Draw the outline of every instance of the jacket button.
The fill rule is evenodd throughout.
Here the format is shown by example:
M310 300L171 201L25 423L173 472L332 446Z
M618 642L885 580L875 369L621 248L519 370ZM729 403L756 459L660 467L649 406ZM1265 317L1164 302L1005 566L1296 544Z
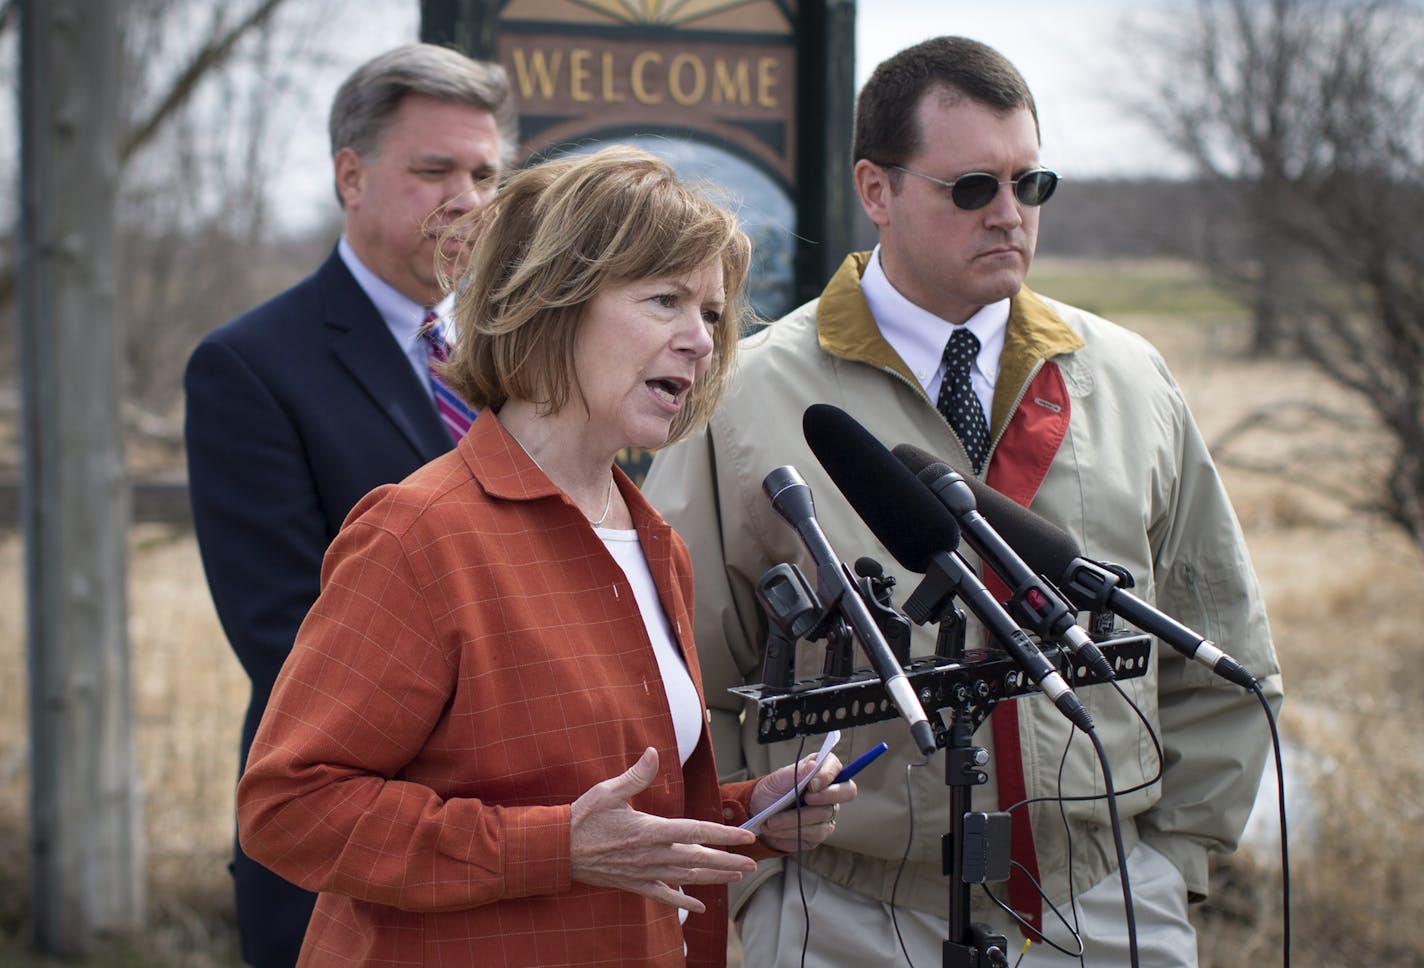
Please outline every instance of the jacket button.
M724 819L730 822L734 816L734 812L732 808L728 807L724 807L723 812Z

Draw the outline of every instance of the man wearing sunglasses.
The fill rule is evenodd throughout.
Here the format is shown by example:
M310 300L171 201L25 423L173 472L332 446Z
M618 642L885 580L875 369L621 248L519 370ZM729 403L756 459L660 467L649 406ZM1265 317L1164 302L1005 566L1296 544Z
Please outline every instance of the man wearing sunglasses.
M1042 210L1060 180L1042 162L1035 101L1017 70L993 49L964 38L942 37L906 49L878 67L857 100L853 158L857 194L880 239L873 252L850 254L819 297L745 342L736 381L706 432L657 455L644 489L693 550L697 633L720 768L760 773L796 757L796 743L759 744L756 712L724 689L760 679L766 628L754 588L768 567L791 561L812 577L816 566L760 492L767 472L792 463L811 486L820 524L844 560L874 556L894 579L898 605L922 577L899 569L826 474L802 437L802 413L813 402L836 404L888 445L907 442L979 478L1068 531L1092 558L1123 564L1136 578L1135 592L1229 650L1279 703L1279 674L1258 587L1235 516L1186 404L1158 354L1140 338L1107 321L1025 288ZM1143 718L1106 685L1079 688L1111 762L1128 863L1141 965L1191 967L1198 961L1186 903L1206 893L1208 851L1234 849L1252 805L1268 747L1266 723L1254 698L1166 649L1155 649L1148 674L1122 682ZM843 760L885 739L892 749L857 777L861 798L826 845L797 863L766 862L735 896L747 964L776 966L806 964L889 964L902 944L916 966L941 965L949 897L940 840L950 825L942 754L925 770L901 722L891 721L844 731ZM973 916L1009 938L1010 959L1030 937L1024 968L1078 963L1104 967L1130 964L1127 922L1102 779L1092 747L1043 695L1000 704L973 740L990 751L988 782L973 789L973 811L1010 811L1014 877L972 892ZM798 676L820 672L820 643L802 644ZM912 653L933 653L935 627L915 628ZM969 648L983 647L984 632L971 625Z

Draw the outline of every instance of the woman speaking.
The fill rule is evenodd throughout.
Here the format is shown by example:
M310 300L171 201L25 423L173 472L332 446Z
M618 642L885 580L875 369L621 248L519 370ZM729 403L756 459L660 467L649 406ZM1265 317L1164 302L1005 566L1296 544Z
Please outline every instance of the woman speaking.
M805 808L775 814L757 836L737 826L791 787L792 765L754 781L718 786L692 632L692 579L687 548L612 461L622 447L662 447L702 425L724 389L734 356L751 246L732 215L686 187L662 161L627 148L518 171L466 229L475 240L457 310L458 343L443 377L481 413L457 448L402 481L373 491L351 512L324 561L321 595L302 626L267 709L238 792L242 849L272 870L320 895L303 947L301 965L722 965L726 954L726 886L754 868L754 858L817 845L832 831L839 804L855 797L854 783L829 784L841 765L830 755L809 785Z

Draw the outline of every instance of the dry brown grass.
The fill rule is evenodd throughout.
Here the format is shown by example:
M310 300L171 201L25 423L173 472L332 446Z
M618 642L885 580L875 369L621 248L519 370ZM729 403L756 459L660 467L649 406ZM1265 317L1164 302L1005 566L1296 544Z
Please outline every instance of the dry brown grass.
M1353 516L1296 482L1225 469L1264 585L1289 693L1281 727L1288 741L1301 748L1313 804L1313 825L1293 817L1294 963L1301 968L1424 964L1424 922L1414 912L1424 884L1424 754L1416 738L1424 732L1419 671L1424 663L1424 566L1410 545L1387 527ZM146 809L153 925L138 954L116 955L90 964L234 965L227 860L232 821L231 789L246 681L223 640L210 604L192 537L188 532L150 526L135 529L131 570L132 645ZM24 657L19 539L0 537L0 961L21 957L26 911ZM1267 402L1328 398L1309 375L1287 364L1256 364L1236 358L1237 330L1219 325L1134 321L1167 355L1210 439L1247 410ZM1277 858L1270 847L1249 847L1215 867L1212 899L1197 910L1204 968L1267 965L1280 961L1280 897ZM1334 456L1348 449L1331 428L1312 427L1320 463L1344 476L1359 470ZM1262 450L1299 446L1303 441L1267 438L1252 443Z
M133 529L130 568L130 635L147 840L151 925L142 940L107 954L101 964L160 964L198 968L237 964L227 865L233 826L232 798L240 724L246 701L247 681L223 637L207 593L195 543L190 531L146 524ZM0 542L0 679L6 684L4 701L0 703L0 898L0 938L12 943L24 937L28 901L26 844L27 772L24 768L26 735L24 634L22 619L22 544L17 535L7 533ZM9 949L0 945L0 962Z
M1419 672L1424 659L1424 564L1402 534L1321 494L1307 479L1317 474L1355 481L1370 471L1349 456L1370 444L1369 434L1348 439L1332 424L1298 426L1291 434L1256 433L1247 438L1252 452L1269 456L1313 454L1315 460L1290 479L1222 467L1263 586L1288 691L1280 725L1284 741L1294 747L1308 806L1291 816L1292 960L1296 966L1424 965L1424 925L1415 914L1424 879L1424 753L1414 739L1424 731ZM1294 364L1244 360L1235 349L1244 337L1238 326L1216 326L1197 331L1175 324L1139 323L1138 328L1164 350L1209 441L1251 409L1302 403L1321 404L1367 423L1358 404ZM1280 963L1281 913L1279 858L1273 846L1249 845L1214 866L1211 900L1196 909L1203 968Z

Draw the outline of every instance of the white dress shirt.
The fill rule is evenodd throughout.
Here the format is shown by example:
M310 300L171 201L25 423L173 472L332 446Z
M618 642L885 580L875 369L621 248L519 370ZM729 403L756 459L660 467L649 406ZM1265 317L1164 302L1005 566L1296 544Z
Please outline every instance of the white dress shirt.
M887 278L880 263L880 248L876 245L861 281L862 291L882 335L907 365L932 401L937 401L945 372L943 354L955 325L914 304L896 289ZM1010 300L1004 299L983 307L964 323L980 342L980 349L971 371L971 383L985 411L986 421L990 419L994 389L1009 316Z

